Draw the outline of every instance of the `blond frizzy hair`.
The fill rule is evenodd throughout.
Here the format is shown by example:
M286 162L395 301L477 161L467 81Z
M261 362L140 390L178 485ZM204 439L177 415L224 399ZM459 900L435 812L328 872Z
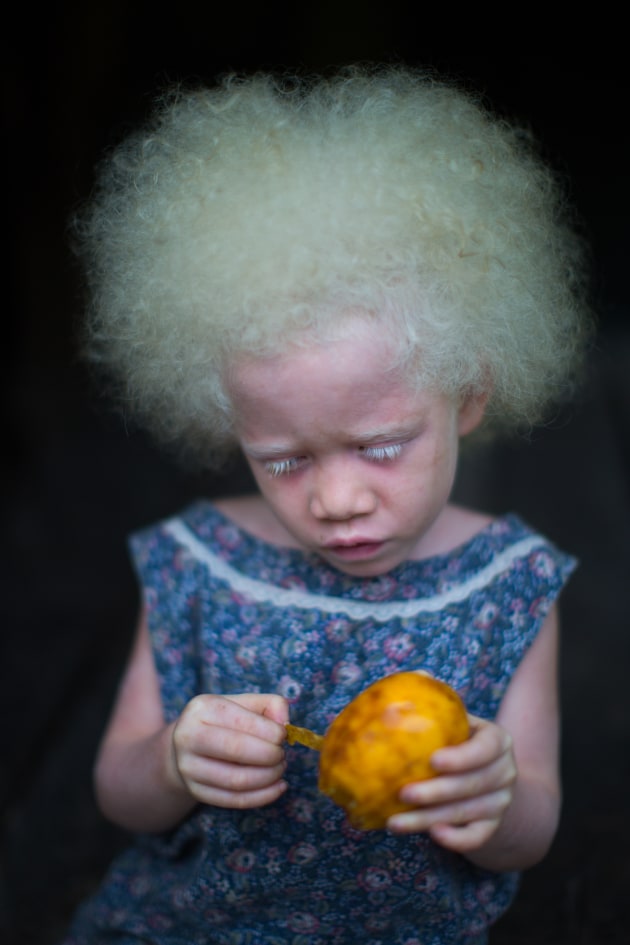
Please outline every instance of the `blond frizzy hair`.
M235 442L224 374L237 355L269 355L295 344L330 342L360 313L383 324L383 335L412 383L459 396L471 391L490 391L486 422L494 427L530 425L543 419L547 406L565 395L585 346L581 253L566 219L563 199L553 175L537 157L525 133L495 118L470 94L413 69L352 67L329 79L289 80L262 74L224 79L216 88L174 91L162 99L150 124L120 145L104 162L94 196L75 227L91 290L85 341L90 358L106 370L126 408L164 442L178 445L202 463L212 465Z

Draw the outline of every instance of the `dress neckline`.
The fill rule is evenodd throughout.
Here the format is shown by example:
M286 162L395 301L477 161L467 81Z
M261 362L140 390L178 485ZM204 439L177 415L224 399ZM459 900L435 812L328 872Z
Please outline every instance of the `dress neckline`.
M180 518L200 542L233 568L250 577L265 580L283 587L300 587L308 591L345 596L366 596L372 599L390 599L394 597L412 597L435 593L436 587L470 576L489 564L496 554L533 532L513 513L496 518L451 551L427 558L402 562L389 572L371 577L354 577L334 568L314 553L309 553L293 547L276 545L253 534L231 519L209 499L202 499L187 508Z

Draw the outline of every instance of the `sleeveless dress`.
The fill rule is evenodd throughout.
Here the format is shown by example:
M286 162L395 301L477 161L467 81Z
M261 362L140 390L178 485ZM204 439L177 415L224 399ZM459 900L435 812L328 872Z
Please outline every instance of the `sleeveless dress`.
M197 693L278 692L290 702L292 722L322 733L340 710L366 685L394 671L423 668L456 688L471 713L491 720L515 671L576 563L512 515L497 520L455 551L426 560L406 562L382 577L354 578L332 568L316 556L267 544L240 529L208 502L198 502L179 515L132 537L130 543L143 590L166 718L172 721ZM287 748L289 790L273 805L241 812L199 805L179 827L162 835L143 835L115 861L100 891L79 912L65 945L138 945L483 945L490 925L507 909L517 889L518 875L486 871L433 843L425 834L394 836L384 831L359 832L348 825L343 812L317 790L317 754L298 745Z

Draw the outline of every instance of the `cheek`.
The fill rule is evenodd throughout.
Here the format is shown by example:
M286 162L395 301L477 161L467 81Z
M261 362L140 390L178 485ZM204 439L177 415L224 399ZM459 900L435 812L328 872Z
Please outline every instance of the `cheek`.
M459 437L456 416L449 417L449 422L445 422L445 428L441 436L436 437L434 444L434 465L446 469L454 469L457 463L459 448Z
M265 500L267 504L275 513L277 518L282 518L282 510L288 505L288 500L282 477L275 478L271 476L255 464L249 463L250 469L258 487L259 492Z
M434 475L441 474L455 466L457 454L457 439L453 437L426 437L419 446L414 457L414 463L416 475L430 479Z
M298 516L305 501L305 497L297 484L288 477L281 477L273 478L264 473L256 477L260 492L279 518L284 521L290 521Z
M433 496L435 501L446 501L450 494L455 477L457 461L457 445L440 439L439 441L427 442L423 444L422 448L414 458L414 462L406 474L403 489L414 497L427 499Z
M445 472L454 472L457 462L457 450L456 446L450 443L446 444L442 443L436 450L434 458L434 467Z
M457 449L445 444L444 444L436 451L433 469L437 487L447 499L449 495L453 486L457 467Z

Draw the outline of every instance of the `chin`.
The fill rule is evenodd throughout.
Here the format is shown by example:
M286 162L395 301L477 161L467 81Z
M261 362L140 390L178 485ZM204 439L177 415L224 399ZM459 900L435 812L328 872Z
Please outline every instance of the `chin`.
M397 566L401 562L397 560L386 559L380 560L345 562L325 556L321 556L327 563L336 570L353 577L360 578L369 578L378 577L387 574Z

